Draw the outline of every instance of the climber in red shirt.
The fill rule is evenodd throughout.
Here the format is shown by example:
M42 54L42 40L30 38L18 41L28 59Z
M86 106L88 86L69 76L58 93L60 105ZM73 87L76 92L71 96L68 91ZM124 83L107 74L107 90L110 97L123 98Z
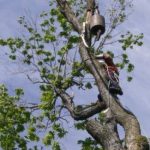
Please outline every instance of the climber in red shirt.
M96 59L101 63L102 63L105 69L108 79L108 88L110 92L110 93L115 94L117 94L122 95L123 93L121 87L119 85L119 77L118 79L119 73L118 68L116 66L113 61L112 57L107 53L102 53L104 54L96 55Z

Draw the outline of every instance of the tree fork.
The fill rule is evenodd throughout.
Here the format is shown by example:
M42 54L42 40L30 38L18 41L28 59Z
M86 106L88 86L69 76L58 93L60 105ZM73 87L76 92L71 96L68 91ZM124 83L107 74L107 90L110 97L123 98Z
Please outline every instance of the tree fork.
M88 120L88 122L86 124L86 128L89 134L91 134L94 139L99 142L103 146L105 150L125 150L125 148L123 147L121 142L119 136L117 129L117 124L114 117L113 116L111 112L111 110L109 110L104 114L106 115L103 121L101 122L94 120Z
M61 98L63 102L63 103L67 109L70 113L73 119L78 121L79 120L85 120L94 115L101 112L102 110L106 109L106 106L104 101L99 101L99 100L95 103L93 103L84 107L80 107L76 106L76 108L72 100L72 96L71 98L70 95L67 93L63 91L57 90L56 91L57 93Z

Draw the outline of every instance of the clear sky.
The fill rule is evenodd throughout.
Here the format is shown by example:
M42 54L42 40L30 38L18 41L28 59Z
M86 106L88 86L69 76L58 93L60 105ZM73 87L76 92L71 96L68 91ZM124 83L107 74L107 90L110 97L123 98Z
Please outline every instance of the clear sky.
M122 29L131 31L135 33L144 33L144 45L141 47L136 47L134 50L130 51L129 55L132 61L136 65L135 70L133 73L134 80L130 83L125 80L123 74L120 75L121 80L120 80L124 93L124 95L120 98L123 104L131 110L137 117L140 122L142 131L144 135L150 137L150 126L149 128L150 120L150 68L149 70L150 64L150 0L134 0L134 11L127 21L123 26ZM27 14L28 13L35 17L39 15L42 10L48 10L48 0L0 0L0 37L14 36L19 33L20 27L16 24L19 17ZM15 88L24 86L27 98L31 98L36 99L38 96L37 92L34 92L38 89L33 85L31 85L29 81L24 79L26 76L16 74L15 64L11 65L9 61L5 59L4 55L0 54L0 83L6 84L11 91ZM65 138L64 150L68 150L72 149L73 145L76 150L80 148L75 147L76 140L78 136L72 129L70 135ZM80 137L85 136L81 132ZM68 140L69 143L73 142L73 144L67 144ZM33 91L29 89L36 89ZM0 49L2 52L2 47ZM31 86L31 88L28 87Z

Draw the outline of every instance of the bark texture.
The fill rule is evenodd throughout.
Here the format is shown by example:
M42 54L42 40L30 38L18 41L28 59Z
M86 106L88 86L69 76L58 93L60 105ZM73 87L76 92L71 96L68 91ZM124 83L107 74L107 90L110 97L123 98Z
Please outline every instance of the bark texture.
M80 43L79 51L82 59L85 64L95 79L99 92L100 94L101 92L102 101L98 101L86 107L78 109L78 107L75 107L72 98L64 91L60 91L58 90L56 91L60 96L64 104L70 113L72 117L76 120L82 120L87 119L95 114L99 113L100 112L106 108L109 108L109 112L107 112L107 116L105 122L103 123L93 120L88 120L86 125L88 133L97 141L102 145L105 150L146 150L144 146L144 141L139 144L138 139L142 138L141 133L140 126L138 121L135 115L127 110L120 104L119 99L115 96L110 94L108 90L106 85L105 72L103 68L97 61L90 50L90 48L85 47L82 41ZM68 1L62 0L56 0L61 11L66 18L72 25L75 31L79 34L81 33L82 27L80 23L74 14L75 14L67 2ZM117 128L117 124L119 124L124 128L125 134L125 138L124 140L125 142L124 147L118 135ZM95 7L95 0L87 0L87 9L91 9Z

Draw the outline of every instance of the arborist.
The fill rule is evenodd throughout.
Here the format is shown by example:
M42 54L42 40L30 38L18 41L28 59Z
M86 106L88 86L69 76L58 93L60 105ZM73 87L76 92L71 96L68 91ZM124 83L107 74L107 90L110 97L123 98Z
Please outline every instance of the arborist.
M118 69L114 63L112 57L107 53L102 53L104 54L97 55L95 56L98 61L102 64L103 64L104 68L106 72L108 83L108 88L110 92L110 93L115 94L123 95L121 94L123 94L121 87L119 85L119 73Z
M88 35L89 37L89 33L90 31L90 36L95 36L95 41L98 41L100 38L103 33L104 35L105 29L105 20L103 16L101 15L100 14L99 10L97 5L96 7L87 9L86 18L85 22L83 22L83 27L81 35L82 40L85 46L85 47L89 48L90 47L90 43L87 38ZM102 53L104 54L98 55L97 54L96 59L98 59L100 63L103 63L107 76L108 82L108 88L111 94L117 94L122 95L123 93L119 85L119 77L118 79L119 74L118 70L116 66L113 61L112 57L107 53Z

